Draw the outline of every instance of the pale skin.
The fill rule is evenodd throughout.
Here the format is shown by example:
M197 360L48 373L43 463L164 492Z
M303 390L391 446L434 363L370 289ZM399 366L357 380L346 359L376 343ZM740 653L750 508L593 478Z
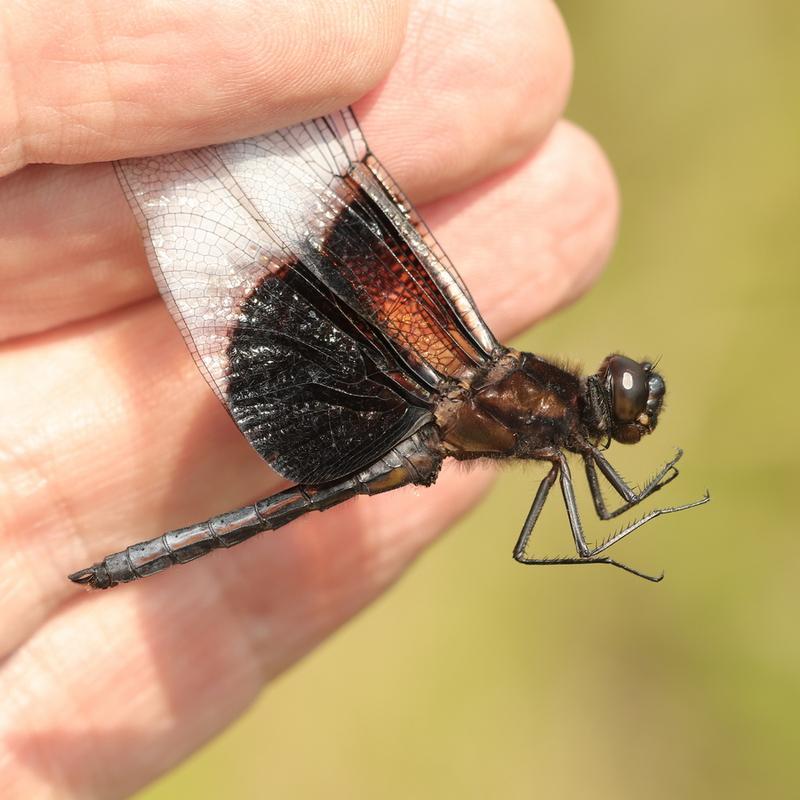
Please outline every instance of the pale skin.
M130 215L108 160L238 138L323 113L364 97L354 105L371 147L416 203L459 269L498 339L507 339L579 294L598 273L611 247L617 218L617 192L607 161L591 137L560 119L570 85L571 57L567 33L553 4L544 0L439 2L374 0L352 4L345 19L326 1L216 3L178 0L145 14L139 4L97 0L75 5L42 1L0 7L0 97L13 99L0 104L0 552L0 780L4 798L124 797L184 759L242 712L264 686L387 588L420 552L479 497L491 479L489 471L445 469L435 488L358 499L232 550L107 593L85 593L66 580L66 574L132 542L268 495L285 484L252 452L201 377L153 284Z

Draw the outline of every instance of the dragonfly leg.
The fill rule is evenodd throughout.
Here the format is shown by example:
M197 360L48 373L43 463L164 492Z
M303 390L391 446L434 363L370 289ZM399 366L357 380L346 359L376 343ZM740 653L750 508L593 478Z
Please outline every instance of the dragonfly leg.
M675 465L683 455L683 451L679 449L673 459L667 462L638 492L631 488L599 451L593 449L583 455L586 474L596 512L600 519L609 520L627 511L675 479L679 473ZM607 509L600 486L595 464L599 467L601 471L615 490L626 502L612 512Z
M538 563L525 558L525 552L532 533L549 493L557 477L559 477L563 495L577 552L582 559L590 555L591 549L585 540L578 512L570 470L565 457L559 451L545 451L540 454L540 458L552 461L553 465L547 475L541 482L526 519L514 550L514 558L521 563ZM541 563L554 563L550 559Z
M360 494L372 495L391 490L407 484L430 485L436 479L442 458L437 449L438 437L427 426L400 443L372 465L342 480L323 485L298 485L242 508L187 527L167 532L161 536L135 544L69 576L72 581L92 588L105 589L157 573L175 564L186 563L219 548L234 546L262 532L274 530L310 511L323 511Z
M554 463L547 475L540 484L519 536L513 552L514 559L521 563L539 563L527 561L526 552L527 546L535 525L543 508L550 490L554 483L558 474L558 465Z
M590 548L585 539L579 514L569 467L563 454L557 452L547 455L548 459L554 462L548 474L541 482L514 550L514 558L520 563L528 565L604 564L616 567L649 581L658 582L664 575L652 576L609 557L594 557L614 542L607 543L595 549ZM536 558L527 556L525 552L534 527L557 476L559 476L563 496L578 557ZM624 536L636 529L632 527ZM641 522L635 527L640 527L645 522Z
M621 540L657 517L663 515L682 511L702 505L710 501L710 495L707 491L700 499L689 503L678 506L655 509L649 512L639 519L620 530L601 544L591 549L588 554L590 557L596 555L604 551Z

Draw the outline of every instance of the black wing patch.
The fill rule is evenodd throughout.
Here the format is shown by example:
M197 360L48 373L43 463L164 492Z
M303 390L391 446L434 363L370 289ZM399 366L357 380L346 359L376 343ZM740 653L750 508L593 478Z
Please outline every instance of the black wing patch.
M370 356L372 346L362 337L353 338L326 315L325 310L336 319L332 306L299 281L306 298L280 277L268 277L242 305L228 351L228 406L232 416L253 447L280 473L293 480L317 484L354 472L376 460L390 448L430 419L425 392L418 386L416 396L394 383ZM294 263L285 269L296 278L303 266Z

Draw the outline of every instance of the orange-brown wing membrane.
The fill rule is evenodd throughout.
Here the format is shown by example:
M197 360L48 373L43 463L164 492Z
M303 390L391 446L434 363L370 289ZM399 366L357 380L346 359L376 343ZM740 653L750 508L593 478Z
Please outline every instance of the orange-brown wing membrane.
M456 378L465 371L485 363L487 355L473 338L450 300L433 278L421 256L407 239L409 224L405 218L392 218L385 210L390 198L376 181L370 188L379 195L377 200L353 177L348 177L339 187L343 202L342 208L333 221L319 251L323 261L321 268L325 274L334 269L346 284L339 289L344 299L383 331L415 371L428 375L432 371L443 377Z
M354 169L354 175L363 176L368 169L371 174L366 183L372 185L376 179L412 227L416 235L408 238L416 243L415 252L422 253L422 259L435 282L446 295L458 315L459 319L469 331L472 338L483 352L492 353L498 348L498 344L477 310L468 289L427 225L399 187L372 153L367 153L363 158L363 165Z

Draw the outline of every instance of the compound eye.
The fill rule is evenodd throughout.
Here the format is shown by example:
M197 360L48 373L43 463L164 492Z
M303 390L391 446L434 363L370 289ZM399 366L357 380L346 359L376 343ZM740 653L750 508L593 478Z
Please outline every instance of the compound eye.
M645 411L649 392L649 375L641 365L629 358L622 356L614 356L608 362L608 380L612 401L614 415L619 422L630 422L634 420Z

